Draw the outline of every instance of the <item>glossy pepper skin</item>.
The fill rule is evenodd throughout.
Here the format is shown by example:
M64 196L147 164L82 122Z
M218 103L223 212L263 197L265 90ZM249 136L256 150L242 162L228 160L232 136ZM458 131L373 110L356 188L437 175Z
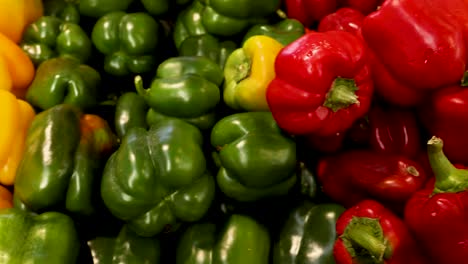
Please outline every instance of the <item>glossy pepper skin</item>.
M225 65L227 59L232 52L237 49L237 44L231 40L221 41L212 35L208 34L204 34L202 35L190 36L186 38L180 45L178 51L179 56L200 56L209 58L215 62L223 69Z
M222 192L228 196L239 201L253 201L268 197L284 195L291 189L296 180L295 172L296 162L296 146L294 141L283 134L274 120L270 112L245 112L227 116L216 123L211 132L211 145L217 150L216 155L219 159L220 167L217 176L217 182Z
M79 11L81 15L98 18L102 17L109 13L120 11L125 11L130 5L134 0L121 0L117 1L113 0L79 0Z
M334 257L337 264L374 263L395 264L404 263L425 264L430 263L425 256L426 252L422 252L402 219L401 219L391 211L379 203L373 200L365 200L341 213L336 225L336 230L338 237L334 246Z
M94 264L104 264L121 263L132 264L149 263L156 264L160 263L161 248L159 239L155 237L148 238L139 236L129 228L124 225L117 235L116 237L109 237L99 236L86 242L90 250Z
M66 22L78 24L80 23L81 15L79 9L79 5L78 1L70 0L72 1L64 0L44 0L43 3L44 12L44 16L51 16L56 17Z
M277 56L275 63L276 76L270 83L267 89L267 101L270 109L278 125L287 132L295 135L313 134L323 136L329 136L347 130L359 118L367 113L373 93L373 84L370 73L366 49L362 41L349 32L341 31L330 31L326 32L310 32L282 49Z
M425 100L425 96L431 91L439 88L458 84L466 70L466 56L468 44L464 35L468 29L468 20L466 16L468 5L465 1L454 0L450 1L437 0L428 5L424 2L407 0L402 1L395 0L383 2L378 11L371 13L364 19L362 27L362 35L375 58L375 64L373 68L374 79L378 93L388 102L403 106L416 106ZM387 26L390 20L393 26Z
M24 99L27 90L35 75L35 69L31 60L17 44L5 36L0 33L0 89L10 91L20 99Z
M0 210L7 208L12 208L13 206L13 196L11 192L6 188L4 186L0 185Z
M77 60L82 63L85 63L91 55L92 44L86 32L78 25L73 23L65 22L58 18L51 16L43 16L28 26L25 30L21 44L21 48L26 52L36 66L49 59L60 56L66 56Z
M149 107L146 103L143 97L134 92L126 92L119 97L116 103L114 125L117 136L122 139L129 130L133 127L138 127L147 128L148 126L146 121L146 117Z
M274 24L258 24L251 27L244 36L243 43L244 43L251 37L257 35L265 35L270 37L274 39L280 43L285 46L294 41L300 37L305 34L305 29L301 22L295 19L284 19Z
M357 36L360 36L361 32L362 23L365 17L362 13L357 10L347 7L343 7L330 14L327 15L321 19L317 27L317 31L322 32L333 30L341 30L346 31L352 33Z
M203 35L208 34L202 22L201 18L203 11L205 8L204 4L197 0L195 0L186 8L180 12L177 16L176 21L174 26L173 35L174 43L177 49L180 49L181 44L187 38L193 36L199 36Z
M68 216L64 214L56 212L47 212L39 215L13 208L0 210L0 231L2 239L0 241L0 263L11 264L30 263L34 264L45 263L55 264L70 263L76 263L79 250L79 241L77 232L75 228L73 220Z
M260 35L250 37L241 48L235 50L227 59L224 70L224 78L225 76L223 98L225 103L230 107L237 110L254 111L270 111L266 99L266 90L269 84L275 77L275 60L277 55L283 47L281 43L268 36Z
M338 5L341 7L351 8L365 15L367 15L372 12L376 11L380 5L385 1L383 0L338 0Z
M313 27L313 25L327 15L334 12L337 8L337 0L285 0L285 7L289 18L297 19L299 21L307 28Z
M273 251L273 264L304 264L327 263L334 263L333 252L335 241L337 239L335 227L337 221L339 217L345 210L343 206L331 203L315 204L306 200L296 208L292 209L285 223L282 227L278 239L275 243Z
M2 2L2 8L0 12L0 33L8 38L15 43L19 43L22 37L23 31L28 25L42 16L44 12L43 1L41 0L7 0Z
M137 13L113 12L103 16L97 21L92 30L91 37L93 43L99 52L105 55L104 64L104 71L112 75L122 76L134 73L138 74L151 71L156 66L156 52L158 47L159 37L158 39L160 25L153 17L146 13L141 12Z
M405 210L404 218L408 228L412 231L424 250L433 259L435 264L450 263L461 263L465 262L468 256L468 250L466 246L466 242L468 237L468 229L466 225L468 218L468 170L464 169L458 169L452 165L443 152L443 142L440 138L434 137L427 142L429 160L435 177L435 183L415 193L408 201Z
M107 124L103 119L97 116L83 113L77 108L71 105L61 104L37 114L28 131L25 144L26 148L17 171L14 192L20 202L27 208L36 212L42 212L50 209L63 208L72 213L85 216L94 213L97 196L94 190L98 186L100 174L107 155L112 149L115 143L115 138Z
M199 220L206 213L214 198L215 186L213 177L207 173L206 162L202 149L202 134L197 128L181 120L173 118L164 120L152 125L148 132L143 128L136 128L129 130L123 139L119 148L109 159L106 165L101 184L101 196L106 206L114 216L125 221L133 231L142 236L153 236L165 230L170 232L179 222L189 222Z
M265 18L275 13L280 6L280 0L263 0L259 1L241 0L199 0L206 5L201 18L203 24L208 33L216 35L229 37L241 33L247 29L252 25L266 20Z
M25 101L17 98L9 92L4 90L0 90L0 105L2 105L2 111L0 111L0 118L4 127L0 132L0 184L9 186L14 184L17 168L22 158L25 146L25 140L28 129L35 115L35 112L31 105Z
M197 223L187 228L182 235L177 246L176 259L176 264L220 264L243 263L268 264L270 249L270 236L267 229L254 219L246 215L234 214L229 217L223 226L218 226L213 223Z
M200 128L207 128L212 126L215 121L215 109L220 100L220 86L224 78L223 73L219 65L207 58L196 56L181 56L170 58L161 63L157 68L156 75L148 89L143 88L142 80L138 77L135 79L136 89L139 95L143 97L145 101L153 111L164 116L180 118Z
M73 105L85 109L89 108L97 104L98 87L101 81L100 73L86 64L82 64L77 60L65 57L59 57L50 59L40 64L33 81L29 87L26 94L26 99L29 103L38 108L43 110L48 109L56 105L64 103Z
M350 207L365 199L374 199L395 210L402 211L405 203L411 196L416 191L423 187L427 177L423 168L418 162L400 154L387 154L370 150L361 150L355 149L341 152L331 156L320 158L317 168L317 176L322 185L323 192L335 201L347 207Z

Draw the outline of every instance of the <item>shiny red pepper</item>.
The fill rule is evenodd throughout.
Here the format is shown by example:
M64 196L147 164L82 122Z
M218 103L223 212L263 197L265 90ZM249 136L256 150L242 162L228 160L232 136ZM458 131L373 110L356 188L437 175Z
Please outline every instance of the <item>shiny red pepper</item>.
M288 133L299 135L312 134L323 136L328 136L347 130L359 118L367 113L373 93L373 83L371 79L365 47L361 40L349 32L341 31L330 31L326 32L311 32L304 35L281 50L277 56L275 62L276 77L270 82L266 93L268 105L278 125Z
M377 10L378 6L385 0L338 0L338 5L341 7L347 7L352 8L366 15L372 12Z
M383 107L379 105L373 105L368 114L370 129L371 133L370 138L370 142L371 148L382 153L395 154L400 154L410 158L414 158L418 156L422 150L420 142L421 138L420 136L421 132L419 128L415 112L409 109L404 109L391 106L387 107Z
M428 151L429 159L435 178L435 184L430 185L426 188L415 193L409 200L406 205L404 217L408 226L429 256L434 260L434 264L460 263L466 263L468 259L468 169L458 169L448 160L443 151L443 142L440 138L434 137L428 141Z
M285 5L287 14L289 18L293 18L299 20L306 28L313 26L313 24L321 20L325 16L333 12L337 9L337 0L285 0Z
M468 53L468 15L468 2L463 0L437 0L425 1L403 0L387 0L380 6L379 10L368 15L364 20L362 26L362 35L375 58L372 70L377 91L385 100L394 104L405 106L414 106L420 104L429 92L435 89L459 83L466 69Z
M317 31L322 32L333 30L341 30L349 32L359 36L360 32L362 23L365 17L362 13L355 9L344 7L337 10L337 11L326 16L321 20L318 26Z
M396 154L387 154L369 150L363 150L353 149L338 153L335 155L327 156L320 159L317 166L317 177L322 186L323 192L332 199L346 207L350 207L365 199L373 199L382 203L396 212L403 212L404 205L414 192L422 188L427 179L427 175L423 167L417 162L404 156Z
M348 209L338 218L336 226L337 238L333 251L336 264L350 264L371 263L394 264L429 264L402 219L401 219L379 203L373 200L365 200Z

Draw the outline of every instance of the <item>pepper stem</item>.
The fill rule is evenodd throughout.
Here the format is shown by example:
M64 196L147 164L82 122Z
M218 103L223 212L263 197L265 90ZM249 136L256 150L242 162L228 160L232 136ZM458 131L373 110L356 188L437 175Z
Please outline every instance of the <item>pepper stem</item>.
M134 78L134 82L136 89L137 93L142 96L144 96L146 93L147 92L143 85L143 81L141 76L139 75L138 75Z
M465 71L465 72L462 78L461 82L461 86L465 87L468 86L468 71Z
M451 163L445 155L443 151L443 139L433 136L427 143L428 157L429 155L429 161L435 177L435 185L433 193L454 193L464 191L468 189L468 170L458 169Z
M354 80L353 79L349 79L338 77L334 81L329 91L326 96L325 102L324 102L323 106L330 108L334 113L341 109L346 108L351 105L359 103L356 93L358 89Z

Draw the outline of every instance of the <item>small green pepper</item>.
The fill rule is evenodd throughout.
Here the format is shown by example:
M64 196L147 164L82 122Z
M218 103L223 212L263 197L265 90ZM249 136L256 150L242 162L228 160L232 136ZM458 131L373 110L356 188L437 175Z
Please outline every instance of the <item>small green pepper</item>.
M207 34L207 33L201 21L201 16L204 9L205 8L203 4L196 0L191 3L192 4L180 12L177 17L173 32L173 37L176 48L179 48L183 41L187 38L191 36L197 36Z
M99 18L109 13L119 11L125 11L130 5L134 0L117 0L119 1L113 0L79 0L79 8L80 14L91 17Z
M148 106L144 100L143 97L134 92L126 92L119 97L116 104L114 125L117 134L120 139L124 137L127 132L133 127L138 127L147 128L146 115L148 111Z
M51 16L59 18L66 22L74 23L79 25L80 19L80 14L78 5L77 1L73 0L43 0L44 10L44 16Z
M273 25L267 24L258 24L251 27L245 35L243 41L244 42L249 38L256 35L265 35L270 37L278 41L284 46L289 44L305 34L305 29L302 23L295 19L285 19Z

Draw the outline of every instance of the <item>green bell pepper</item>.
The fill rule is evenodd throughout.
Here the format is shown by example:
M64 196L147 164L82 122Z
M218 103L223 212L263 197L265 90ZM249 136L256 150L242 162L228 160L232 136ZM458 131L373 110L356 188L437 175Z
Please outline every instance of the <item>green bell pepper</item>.
M187 4L192 0L141 0L142 3L147 12L155 16L163 15L164 14L170 11L172 8L182 6Z
M153 17L146 13L135 13L113 12L105 15L98 20L92 29L91 38L93 43L99 52L105 55L104 64L104 70L111 75L122 76L132 73L140 74L151 71L156 65L156 53L158 46L160 25Z
M200 19L202 14L205 7L200 1L194 0L192 4L180 12L177 17L173 32L173 37L175 46L178 50L183 41L187 38L191 36L197 36L207 34L207 32L204 27Z
M22 41L20 45L36 66L49 59L60 56L66 56L77 60L82 63L86 62L90 56L92 47L91 41L84 30L78 25L74 23L66 22L56 17L50 16L43 16L28 26L25 30Z
M17 170L14 188L14 194L17 199L14 205L18 206L19 200L27 208L36 212L40 212L64 207L70 212L80 215L91 215L94 211L96 202L99 198L95 191L99 183L99 177L103 167L105 159L115 145L115 137L105 121L97 116L83 113L77 108L71 105L61 104L37 114L33 120L26 136L26 148Z
M176 257L176 264L257 264L268 263L270 248L270 237L268 232L265 227L252 218L244 215L235 214L230 216L226 224L221 228L212 223L198 223L191 226L183 233L177 246Z
M232 41L220 41L212 35L208 34L203 34L205 35L190 36L185 39L180 45L179 50L179 56L199 56L206 57L217 63L222 69L224 68L226 61L230 54L237 48L237 44Z
M125 135L131 128L136 127L149 128L146 121L146 117L148 110L148 106L144 100L143 97L134 92L126 92L119 97L116 104L114 119L114 123L116 134L121 140Z
M134 264L141 264L148 263L155 264L160 263L161 248L159 239L153 237L151 238L141 237L137 235L130 229L124 225L116 237L106 237L100 236L88 241L87 244L91 252L94 264L111 264L115 263Z
M71 104L84 109L92 107L97 104L97 100L98 86L100 85L101 79L99 72L87 65L81 63L76 60L64 57L50 59L39 65L34 78L27 91L26 96L26 100L34 106L44 110L63 103Z
M273 25L267 24L258 24L251 27L244 36L243 43L249 38L256 35L265 35L270 37L278 41L284 46L289 44L305 34L305 29L302 23L295 19L285 19Z
M119 1L113 0L78 0L80 14L91 17L99 18L109 13L119 11L125 11L129 7L133 0L117 0Z
M51 264L75 263L77 259L79 251L79 239L72 219L67 215L56 212L48 212L38 215L13 208L0 210L0 262L3 264L22 264L26 263L33 264L40 264L44 263Z
M283 134L270 112L245 112L227 116L216 123L211 132L211 144L218 152L216 156L221 166L217 175L217 182L222 192L228 196L239 201L252 201L274 196L285 195L294 185L296 181L296 145L294 141Z
M188 122L201 128L211 127L215 120L214 116L216 107L220 100L220 86L224 78L223 72L219 66L213 61L205 57L191 56L180 56L167 59L158 66L156 76L147 90L143 88L142 80L139 76L135 79L136 89L153 111L165 116L173 117L183 119ZM210 119L210 123L203 122Z
M127 222L130 228L139 235L149 237L165 231L170 231L181 222L197 221L207 212L214 198L215 190L214 178L208 174L206 162L202 148L203 137L200 131L195 127L179 119L172 118L162 120L158 124L154 124L148 131L138 127L129 130L123 139L119 148L108 160L104 171L101 186L101 196L106 206L114 216Z
M275 242L273 253L273 264L315 264L326 263L328 264L335 263L333 255L333 249L336 238L335 226L338 218L345 210L342 205L330 203L316 204L307 201L292 210L280 232L278 241Z
M44 10L44 16L51 16L56 17L66 22L78 24L80 23L80 13L77 1L75 0L43 0Z

